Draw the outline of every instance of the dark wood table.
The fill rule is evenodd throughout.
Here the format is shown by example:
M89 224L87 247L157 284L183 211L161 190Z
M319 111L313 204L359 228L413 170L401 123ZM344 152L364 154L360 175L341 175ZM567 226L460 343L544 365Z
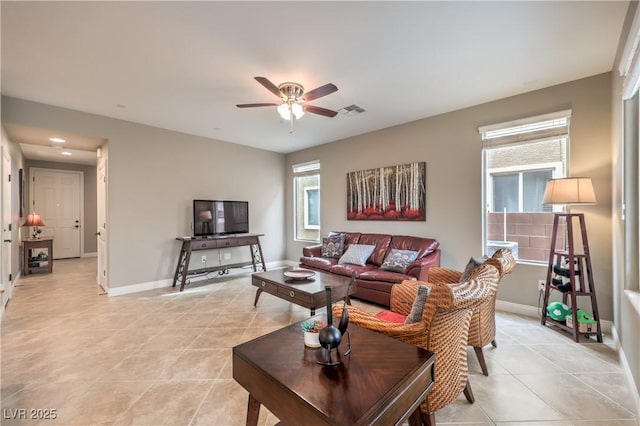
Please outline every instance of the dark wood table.
M352 352L348 357L343 355L348 343L345 335L339 348L341 364L333 367L319 365L316 360L326 360L326 350L322 348L312 349L304 346L300 323L296 323L233 348L233 378L249 392L246 425L256 425L261 405L267 407L283 424L294 425L398 425L408 419L411 424L420 424L420 402L424 399L434 383L434 355L420 348L406 344L382 334L353 325L349 326Z
M229 269L252 265L254 272L259 267L266 272L266 267L260 243L260 237L264 234L233 234L231 235L187 237L178 237L175 239L182 242L181 247L176 268L174 274L172 287L175 287L178 282L180 282L180 291L184 290L188 277L192 275L202 275L209 272L220 271L225 271ZM250 251L251 261L242 262L230 264L222 264L191 270L189 270L190 260L193 251L204 250L218 250L240 246L248 246Z
M252 274L252 285L257 287L254 303L256 307L260 295L265 292L298 305L309 308L311 315L315 315L316 309L325 306L327 302L325 287L331 287L332 303L343 300L350 304L349 295L356 291L355 286L349 289L350 277L343 276L315 271L315 275L311 279L305 280L297 280L286 277L283 272L296 268L286 268Z

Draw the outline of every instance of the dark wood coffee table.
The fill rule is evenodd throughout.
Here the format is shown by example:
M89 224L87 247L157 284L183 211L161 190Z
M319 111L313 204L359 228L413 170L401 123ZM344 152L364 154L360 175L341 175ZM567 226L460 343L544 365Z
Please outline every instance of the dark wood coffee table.
M346 335L339 348L341 364L333 367L319 365L316 360L326 360L326 349L311 349L304 346L300 323L296 323L233 348L233 378L249 392L246 425L256 425L261 405L265 406L286 425L397 425L409 419L410 424L420 424L420 402L424 399L434 383L434 355L418 347L406 344L382 334L353 325L349 325L352 353L346 358L343 354L347 346Z
M257 287L254 306L256 306L260 295L265 292L298 305L309 308L312 316L315 315L316 309L327 305L327 299L325 288L328 286L332 288L332 303L343 300L350 304L349 295L351 293L355 292L355 286L349 289L349 294L347 292L351 278L349 277L315 271L315 275L311 279L305 280L296 280L285 277L284 272L295 268L288 268L256 273L252 274L252 285Z

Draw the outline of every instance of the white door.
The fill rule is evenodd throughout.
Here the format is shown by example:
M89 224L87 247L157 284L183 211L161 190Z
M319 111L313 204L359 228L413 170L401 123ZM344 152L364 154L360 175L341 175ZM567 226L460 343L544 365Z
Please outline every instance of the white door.
M0 286L5 291L1 298L2 306L5 306L6 302L11 296L12 289L11 270L11 251L12 239L11 220L12 216L11 211L11 159L7 151L3 146L2 151L2 169L1 173L2 179L1 192L2 190L2 239L1 252L2 260Z
M108 290L107 269L107 240L106 217L106 202L107 198L106 177L106 159L102 158L98 161L97 172L97 248L98 255L97 264L97 283L102 287L105 292Z
M31 211L41 214L44 225L42 236L53 237L53 259L80 257L81 235L80 229L81 223L81 182L82 172L54 170L31 168L32 206Z

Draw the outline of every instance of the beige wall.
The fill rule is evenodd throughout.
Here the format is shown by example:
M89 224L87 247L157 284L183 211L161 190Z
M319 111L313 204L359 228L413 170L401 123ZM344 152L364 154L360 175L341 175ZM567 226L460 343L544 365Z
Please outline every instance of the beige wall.
M478 131L479 126L565 109L573 108L569 168L571 174L592 177L599 204L573 210L585 212L601 318L612 320L611 193L611 74L607 73L592 77L425 119L312 148L287 155L287 171L291 169L290 164L320 159L322 190L322 236L332 230L344 230L414 235L437 238L441 244L443 265L459 269L463 268L470 256L480 254L482 248L481 141ZM416 161L427 161L427 221L415 223L399 222L359 222L346 220L346 172L407 163ZM538 305L537 281L546 277L546 267L519 264L514 273L502 280L498 296L501 300L532 306ZM292 214L291 195L292 176L290 171L287 180L287 258L298 259L305 244L293 241L291 218Z
M31 194L29 193L31 173L30 172L32 168L39 168L83 172L83 177L84 223L81 225L84 251L81 255L93 253L97 252L97 239L95 235L97 228L97 195L96 166L39 161L25 160L25 190L27 203Z
M283 221L284 187L284 156L280 154L85 113L7 97L2 97L2 120L6 122L104 138L108 140L109 147L108 162L108 275L110 288L165 280L173 276L179 247L176 236L192 235L192 199L229 199L250 201L250 231L266 235L262 238L264 255L267 262L282 259L284 255Z

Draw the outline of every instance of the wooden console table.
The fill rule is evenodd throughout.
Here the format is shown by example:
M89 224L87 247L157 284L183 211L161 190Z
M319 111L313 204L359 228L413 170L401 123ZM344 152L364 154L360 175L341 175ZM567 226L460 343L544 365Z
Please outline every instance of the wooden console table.
M23 241L23 274L28 275L34 272L44 272L51 273L53 265L53 237L46 237L39 239L28 239Z
M201 237L179 237L175 238L182 243L174 276L173 283L174 288L180 279L180 291L184 290L188 276L202 274L215 271L223 271L229 269L252 265L254 272L257 272L257 267L260 266L264 272L266 268L259 238L262 234L234 234L236 235ZM221 265L189 270L189 264L192 252L200 250L208 250L230 248L239 246L249 246L251 255L251 261L231 264Z

